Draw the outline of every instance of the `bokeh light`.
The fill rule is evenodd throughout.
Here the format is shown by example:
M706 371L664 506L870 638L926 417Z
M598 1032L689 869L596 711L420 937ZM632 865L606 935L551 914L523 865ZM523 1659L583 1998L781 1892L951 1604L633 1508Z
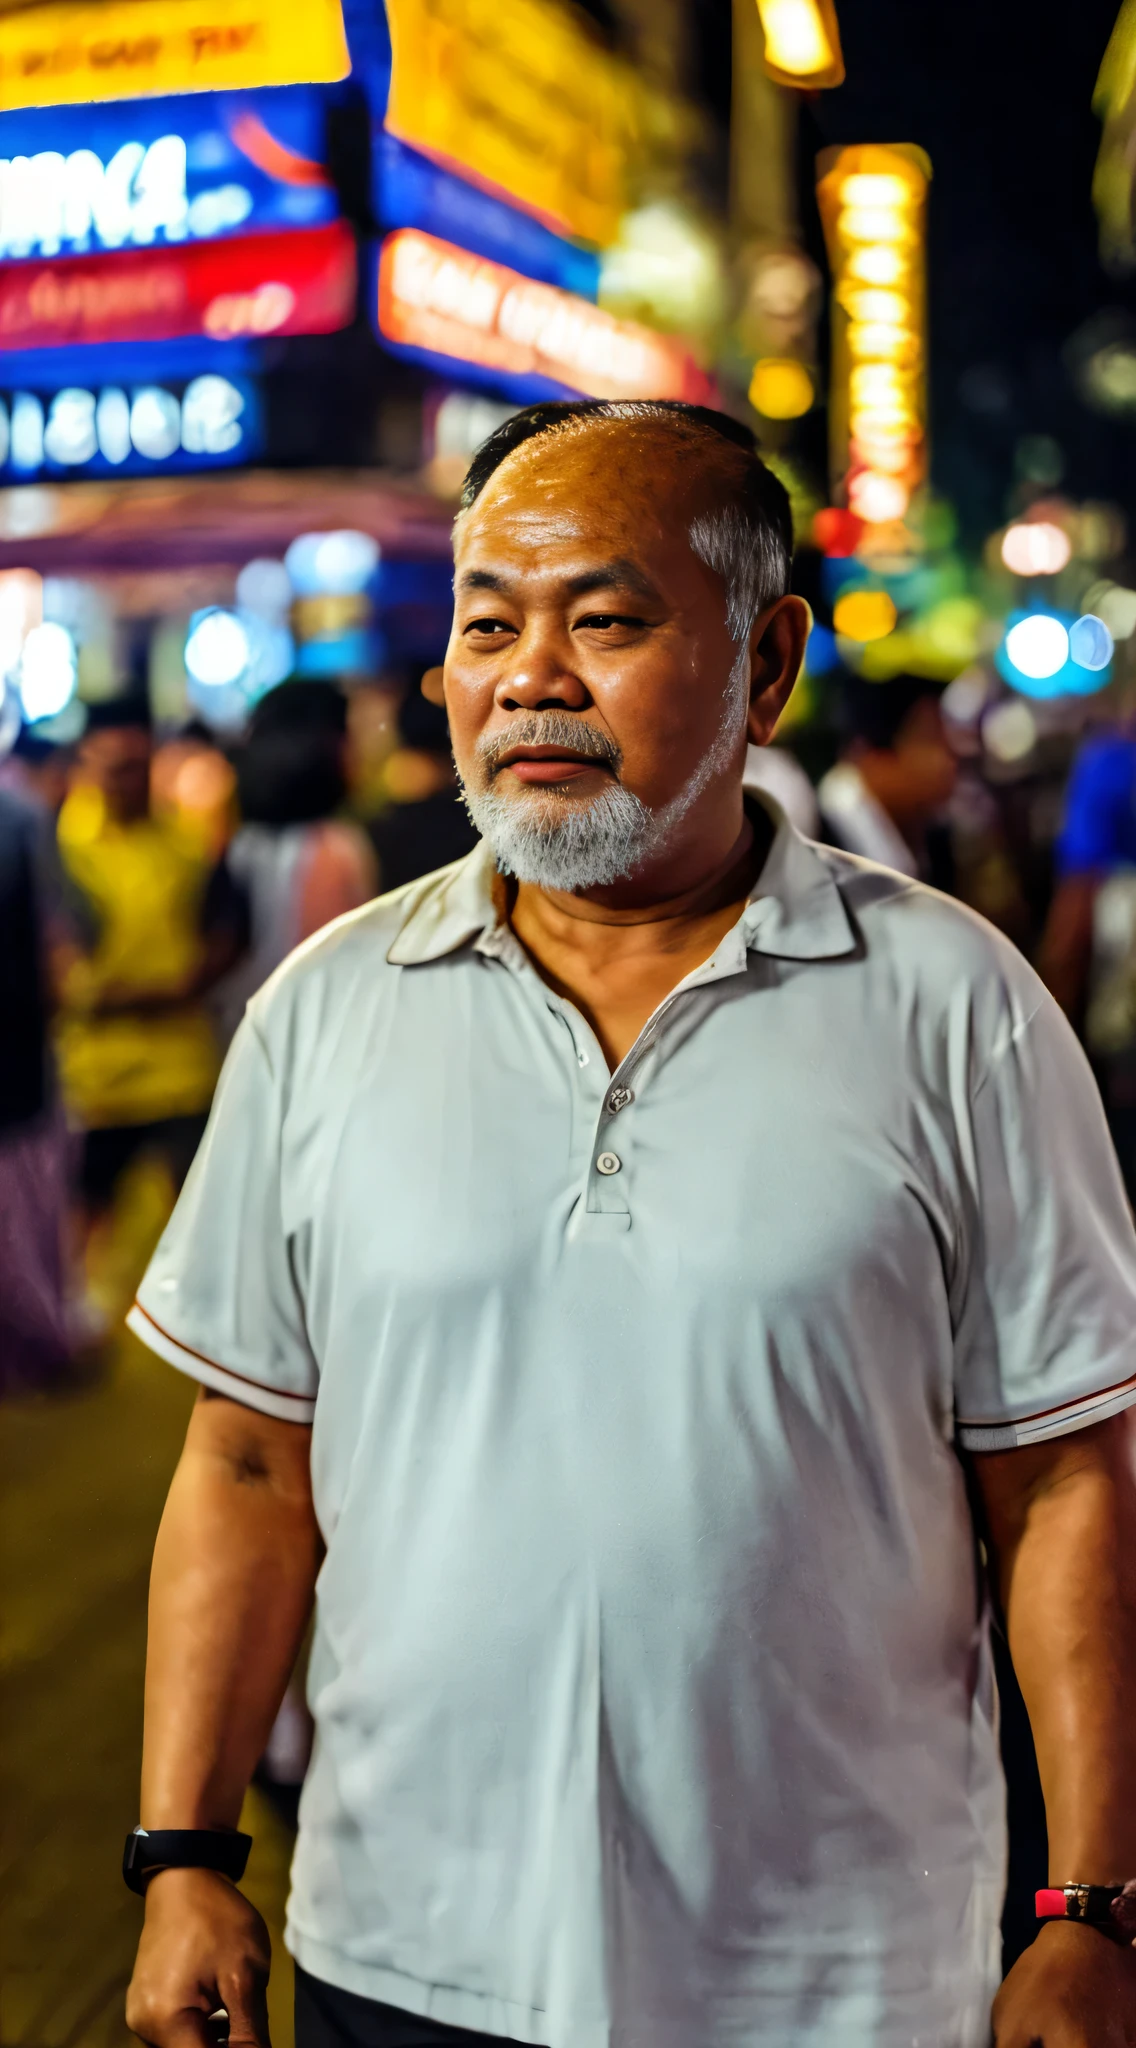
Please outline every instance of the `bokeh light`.
M1088 612L1078 618L1069 630L1069 646L1071 659L1079 666L1094 673L1104 670L1110 662L1114 649L1113 637L1103 619Z
M19 667L19 690L24 718L30 723L56 716L66 707L75 693L77 681L77 657L74 639L65 626L51 622L45 622L31 627L24 641Z
M787 420L801 417L811 409L815 396L812 381L804 365L792 358L764 358L756 363L749 388L749 399L755 410L766 418Z
M205 688L222 688L240 681L249 666L251 651L248 633L244 624L234 612L219 608L210 608L194 615L187 636L184 657L187 672L194 681Z
M865 643L883 638L893 630L897 616L895 604L885 590L857 589L845 593L836 603L833 615L836 632L847 639Z
M1070 657L1069 633L1060 620L1050 614L1034 613L1020 620L1008 630L1005 640L1005 650L1008 660L1021 676L1031 680L1046 680L1056 675Z
M1024 521L1007 527L1001 546L1001 561L1015 574L1027 577L1057 574L1069 564L1072 551L1069 537L1059 526L1047 521Z

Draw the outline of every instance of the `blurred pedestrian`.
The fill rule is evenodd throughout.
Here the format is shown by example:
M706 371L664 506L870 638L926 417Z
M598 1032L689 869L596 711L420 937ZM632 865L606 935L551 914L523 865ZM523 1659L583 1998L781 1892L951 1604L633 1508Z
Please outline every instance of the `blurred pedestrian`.
M411 690L399 711L399 746L389 755L384 772L385 805L370 827L379 865L380 885L385 894L470 853L478 837L464 806L452 758L444 713L437 703L440 669L431 669L422 679L421 691Z
M61 937L53 817L46 807L8 789L0 787L0 1391L41 1387L57 1381L68 1365L70 1352L65 1283L65 1239L67 1219L67 1136L55 1089L48 1039L51 947Z
M213 1009L225 1045L239 1024L249 998L295 947L335 918L361 906L375 894L378 880L371 843L362 827L340 816L347 793L345 754L348 703L342 690L328 682L298 680L281 684L259 701L236 757L238 807L242 821L222 860L232 894L240 901L248 939L247 952L214 990Z
M955 881L947 808L955 786L958 764L945 733L936 686L918 677L898 676L878 683L845 678L841 708L845 737L840 761L821 779L817 793L826 833L835 845L951 892Z
M1019 953L972 914L896 874L810 843L742 790L746 745L768 740L801 666L808 611L789 591L789 501L736 421L691 406L534 406L488 439L465 481L444 689L456 761L481 844L467 860L380 902L301 951L248 1008L199 1160L140 1292L131 1327L203 1385L154 1554L141 1826L126 1854L147 1911L127 2016L145 2040L176 2048L216 2001L241 2043L265 2042L266 1930L239 1890L241 1798L315 1598L315 1756L303 1798L287 1933L297 1964L297 2048L512 2038L553 2048L966 2045L1004 2041L1116 2042L1136 1996L1136 1957L1111 1938L1136 1891L1136 1494L1120 1410L1136 1402L1136 1243L1090 1076L1072 1034ZM1005 1811L972 1499L997 1580L1042 1762L1053 1870L1096 1926L1053 1920L998 1989Z
M180 1187L203 1130L218 1071L218 1047L203 997L240 951L241 935L236 914L223 889L210 889L210 863L200 847L153 813L150 800L151 728L145 701L127 697L93 705L78 752L77 779L59 815L59 844L65 870L87 926L87 942L76 946L62 976L57 1045L65 1105L82 1134L79 1191L88 1225L107 1215L123 1170L142 1154L158 1154Z
M1066 791L1064 820L1055 851L1056 883L1039 952L1039 967L1045 982L1082 1035L1096 1067L1111 1131L1131 1200L1136 1201L1136 731L1122 726L1089 732L1077 755Z

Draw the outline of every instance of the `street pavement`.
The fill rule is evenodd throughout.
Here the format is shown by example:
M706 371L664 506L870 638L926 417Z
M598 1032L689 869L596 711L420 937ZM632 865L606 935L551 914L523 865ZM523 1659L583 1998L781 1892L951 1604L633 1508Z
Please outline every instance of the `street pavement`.
M82 1390L61 1396L7 1400L0 1407L0 1561L3 1631L0 1653L3 1843L0 1853L0 2040L3 2048L127 2048L123 2001L141 1917L141 1903L125 1890L119 1872L123 1837L136 1820L148 1569L155 1532L194 1396L194 1387L123 1332L101 1374ZM272 1932L274 1964L270 2001L273 2048L292 2048L291 1969L281 1938L291 1837L287 1827L254 1787L242 1821L255 1841L244 1888L264 1914Z

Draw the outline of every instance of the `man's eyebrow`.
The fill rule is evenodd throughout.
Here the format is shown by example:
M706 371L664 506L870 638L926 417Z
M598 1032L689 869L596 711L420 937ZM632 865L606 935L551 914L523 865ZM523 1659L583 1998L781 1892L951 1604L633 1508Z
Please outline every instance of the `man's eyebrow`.
M631 558L619 557L569 579L566 588L571 595L582 596L594 591L609 589L625 589L647 599L658 599L659 591Z
M509 581L489 569L464 571L457 580L455 588L459 590L486 590L507 594L511 588Z

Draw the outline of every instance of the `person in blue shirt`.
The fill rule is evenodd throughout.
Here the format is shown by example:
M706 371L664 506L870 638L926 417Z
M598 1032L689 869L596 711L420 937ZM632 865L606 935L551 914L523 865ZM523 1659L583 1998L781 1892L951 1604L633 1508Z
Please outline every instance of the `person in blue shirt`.
M1110 1126L1130 1197L1136 1196L1136 730L1122 727L1090 733L1077 755L1067 789L1065 815L1056 850L1057 882L1040 950L1039 965L1047 985L1082 1034L1097 1071Z

